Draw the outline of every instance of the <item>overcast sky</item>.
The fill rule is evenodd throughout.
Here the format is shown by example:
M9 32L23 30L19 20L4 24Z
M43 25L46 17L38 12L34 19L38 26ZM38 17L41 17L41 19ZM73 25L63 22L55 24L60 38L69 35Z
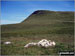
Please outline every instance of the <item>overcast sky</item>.
M45 10L58 11L74 11L74 2L72 1L2 1L1 4L1 24L8 24L19 23L25 19L33 12L37 10Z

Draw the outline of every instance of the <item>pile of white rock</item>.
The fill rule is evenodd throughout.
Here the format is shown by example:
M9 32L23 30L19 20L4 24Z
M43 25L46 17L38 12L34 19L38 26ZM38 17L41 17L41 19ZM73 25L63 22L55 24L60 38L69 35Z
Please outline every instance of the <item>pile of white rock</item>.
M47 48L48 47L55 46L57 44L55 42L50 40L42 39L42 40L36 43L34 42L29 43L24 46L26 48L33 46L43 47Z

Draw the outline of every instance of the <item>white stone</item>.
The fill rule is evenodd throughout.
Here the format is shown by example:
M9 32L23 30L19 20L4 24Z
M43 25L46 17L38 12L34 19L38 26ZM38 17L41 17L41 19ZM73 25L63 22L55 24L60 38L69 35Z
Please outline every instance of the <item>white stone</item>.
M57 44L53 41L49 40L49 41L45 39L42 39L42 40L36 43L32 42L25 45L24 47L27 47L25 48L32 46L36 46L34 45L41 47L45 47L45 48L53 46L55 46Z
M39 45L37 46L48 47L49 45L49 41L48 41L45 39L42 40L37 43Z
M53 44L55 47L56 43L53 41L52 45Z
M29 43L24 46L25 47L27 48L28 47L37 45L37 43L32 43L34 42L30 43Z
M4 44L11 44L11 42L7 41L9 42L4 42Z

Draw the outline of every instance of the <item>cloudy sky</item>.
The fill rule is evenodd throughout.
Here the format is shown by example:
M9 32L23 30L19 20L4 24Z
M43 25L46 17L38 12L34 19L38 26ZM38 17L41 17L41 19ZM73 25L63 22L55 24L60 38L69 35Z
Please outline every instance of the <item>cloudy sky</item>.
M74 2L72 1L2 1L1 4L1 24L8 24L19 23L25 19L33 12L37 10L45 10L58 11L74 11Z

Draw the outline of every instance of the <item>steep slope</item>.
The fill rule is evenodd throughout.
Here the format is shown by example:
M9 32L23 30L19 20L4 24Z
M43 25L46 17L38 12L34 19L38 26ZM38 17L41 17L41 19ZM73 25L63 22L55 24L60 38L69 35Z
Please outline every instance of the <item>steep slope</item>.
M9 36L14 36L21 35L21 36L33 34L33 35L38 34L72 34L73 36L74 24L74 12L67 12L53 11L42 10L38 10L34 12L27 18L27 19L18 24L16 24L2 25L1 29L2 27L2 36L6 36L4 37Z
M39 10L34 12L26 19L28 20L24 20L22 23L37 24L41 24L39 23L46 24L50 24L51 23L52 25L52 22L59 22L63 21L61 22L68 21L73 21L73 16L74 18L73 12L61 12L49 11L41 10Z

